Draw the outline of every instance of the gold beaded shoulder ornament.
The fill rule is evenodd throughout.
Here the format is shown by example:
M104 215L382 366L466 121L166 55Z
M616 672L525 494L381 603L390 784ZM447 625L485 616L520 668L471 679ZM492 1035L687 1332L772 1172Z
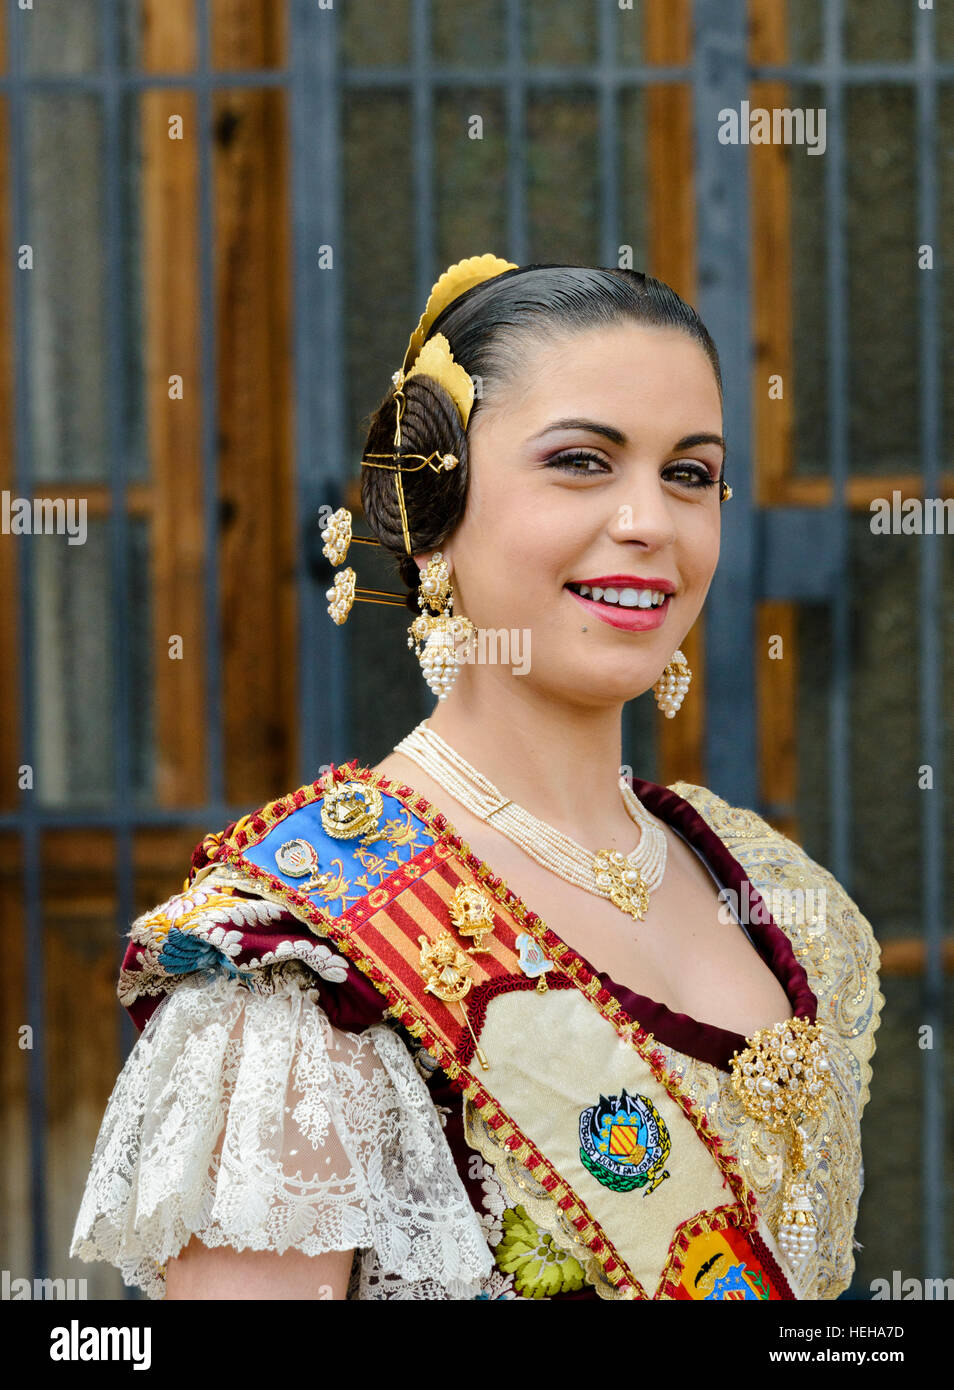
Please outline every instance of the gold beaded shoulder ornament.
M393 375L396 404L396 423L393 452L363 456L361 466L384 468L393 471L406 554L413 555L401 475L428 467L436 473L459 466L456 455L435 450L428 455L401 452L401 419L406 403L403 389L409 377L420 373L440 382L454 401L464 430L468 424L475 394L473 380L454 358L447 338L441 332L427 338L429 327L449 304L475 285L519 267L488 252L458 262L443 273L432 288L426 307L409 341L402 366ZM414 649L428 686L439 699L446 699L460 666L459 645L468 646L475 636L474 625L464 615L455 615L449 567L441 552L435 551L422 571L418 595L419 614L408 628L408 647ZM339 626L344 623L355 601L405 607L405 598L398 593L357 587L355 570L349 566L334 576L333 587L327 591L329 617ZM676 650L653 688L657 704L667 718L673 718L680 706L691 681L691 672L682 650ZM343 564L351 543L382 545L376 538L353 536L351 512L342 506L332 516L322 532L323 554L335 567ZM732 488L722 480L720 502L732 496Z

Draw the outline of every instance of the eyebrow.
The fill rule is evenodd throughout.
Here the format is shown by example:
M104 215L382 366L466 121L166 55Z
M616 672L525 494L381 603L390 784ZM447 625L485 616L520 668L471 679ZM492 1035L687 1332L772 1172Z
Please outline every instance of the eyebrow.
M615 427L598 422L580 418L565 418L552 423L528 439L527 443L532 442L551 432L575 429L602 435L613 442L622 445L627 443L627 436ZM714 444L722 448L724 454L727 446L723 437L715 433L700 432L684 436L673 445L674 450L690 448L704 444Z

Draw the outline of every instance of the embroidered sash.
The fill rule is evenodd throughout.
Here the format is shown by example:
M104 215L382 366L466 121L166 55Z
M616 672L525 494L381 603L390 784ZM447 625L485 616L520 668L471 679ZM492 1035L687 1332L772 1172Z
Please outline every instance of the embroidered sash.
M666 1066L651 1034L639 1026L572 952L456 835L444 816L409 789L351 763L244 818L225 835L206 838L208 862L233 864L351 961L388 1000L388 1010L432 1055L465 1099L483 1151L501 1165L521 1165L536 1201L549 1204L555 1240L562 1230L601 1296L611 1298L791 1300L803 1296L744 1180L742 1168ZM454 979L453 961L429 976L424 957L447 933L466 956L472 986L461 1001L446 1002L428 988L428 980ZM482 941L455 927L455 891L479 889L490 908L492 923ZM544 957L551 963L542 985L536 975Z

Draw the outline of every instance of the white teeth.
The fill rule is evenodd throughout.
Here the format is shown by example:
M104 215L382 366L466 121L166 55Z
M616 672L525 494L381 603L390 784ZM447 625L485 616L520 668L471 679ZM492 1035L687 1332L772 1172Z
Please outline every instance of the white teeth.
M592 599L627 608L648 608L661 606L669 596L665 591L653 591L628 587L619 590L612 588L605 589L580 583L577 587L581 595Z

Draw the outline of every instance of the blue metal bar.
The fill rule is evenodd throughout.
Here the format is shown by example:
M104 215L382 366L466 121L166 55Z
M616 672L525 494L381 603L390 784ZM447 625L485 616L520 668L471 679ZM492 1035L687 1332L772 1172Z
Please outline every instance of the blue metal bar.
M719 144L719 112L727 106L738 107L747 92L747 17L745 0L697 0L694 9L694 125L697 189L698 309L719 349L724 379L724 427L733 497L724 514L720 561L709 591L705 617L706 703L706 782L732 804L755 808L758 797L754 644L757 590L751 469L750 404L751 383L750 234L748 199L748 146Z
M433 95L431 83L431 57L432 39L430 5L429 0L412 0L410 13L411 31L411 63L409 71L411 103L411 130L413 209L415 296L422 310L436 277L435 197L434 192Z
M201 825L205 827L202 834L211 826L219 827L246 814L250 808L246 805L235 807L220 801L185 807L160 807L130 806L126 814L114 807L102 808L78 806L75 810L57 807L38 807L30 816L31 823L40 830L114 828L121 824L134 828L169 828ZM18 812L0 814L0 833L20 831L24 827L25 814Z
M437 267L436 206L434 183L435 152L433 137L432 32L430 0L411 0L411 60L409 70L410 85L413 212L415 301L423 312L431 289L444 267ZM434 697L422 681L414 684L419 718L425 718L433 711Z
M526 168L526 93L528 70L523 61L523 0L507 0L504 17L505 29L505 68L504 87L507 139L507 250L500 253L504 258L521 266L529 261L526 200L527 187Z
M954 77L954 62L923 62L919 59L913 63L897 62L848 64L842 61L832 66L827 59L821 63L795 63L755 65L751 70L752 79L759 81L788 81L820 85L836 76L840 84L848 86L881 85L893 83L917 84L926 76L938 81L950 82Z
M933 769L933 789L921 791L923 872L921 913L925 935L924 1018L932 1029L932 1047L923 1049L924 1107L922 1122L922 1229L924 1278L943 1278L947 1273L946 1240L946 1197L944 1181L945 1139L944 1002L943 937L945 921L942 834L944 795L943 723L941 717L941 657L943 637L941 605L941 543L937 536L921 536L919 588L919 703L922 761ZM918 244L933 246L935 257L940 256L938 115L934 60L935 12L918 10L916 20L917 89ZM941 496L941 362L939 264L932 271L919 271L920 415L925 498Z
M125 626L130 612L125 463L126 453L124 433L128 354L124 350L125 333L124 298L119 273L123 232L121 136L124 92L115 79L120 64L118 14L112 0L101 0L104 84L102 88L104 145L102 157L105 183L105 240L107 264L114 269L105 277L106 357L106 402L111 490L110 541L110 625L115 735L113 741L116 824L115 831L115 910L119 936L122 941L134 914L133 835L126 815L133 797L131 770L131 684ZM127 1011L118 1010L118 1045L124 1059L135 1044L136 1031ZM127 1301L136 1301L136 1290L124 1284L123 1295Z
M286 86L291 72L286 69L244 69L240 71L216 71L185 70L181 72L157 73L118 69L111 78L103 72L23 75L15 85L28 92L42 91L101 94L106 87L112 85L132 92L164 87L187 90L211 86L215 88ZM0 75L0 91L13 88L14 80L11 74Z
M34 578L31 546L22 536L17 549L18 630L22 647L18 688L21 738L20 764L33 769L33 789L21 794L18 812L9 818L22 833L22 850L25 920L26 1016L32 1030L27 1082L33 1277L49 1276L46 1131L47 1098L46 1089L47 1059L45 1004L46 993L42 903L40 883L40 830L34 801L40 794L37 781L36 682L32 646L27 637L34 625ZM11 180L11 222L15 245L31 245L27 167L26 94L22 80L21 24L31 22L14 0L7 0ZM30 374L32 330L26 274L13 274L14 347L14 477L17 496L29 495L32 484L31 378Z
M829 693L829 797L833 838L828 867L850 894L852 869L850 813L851 787L850 660L850 615L848 521L845 505L849 447L847 310L846 301L847 275L844 218L845 152L842 34L844 21L843 0L829 0L824 12L825 106L828 114L825 174L827 269L827 325L830 367L829 409L830 413L829 458L832 489L831 507L835 520L829 531L832 548L831 566L842 581L835 586L832 605L832 660Z
M224 767L221 642L219 588L218 421L218 359L215 329L214 266L215 237L214 184L211 154L212 122L210 51L211 38L209 0L197 0L198 72L209 80L198 84L196 93L199 184L200 349L202 404L201 439L203 490L204 586L205 629L203 634L206 711L206 794L212 802L224 799Z
M296 559L298 618L299 774L302 782L314 780L323 761L340 758L348 743L347 700L350 661L347 634L328 621L324 592L313 577L320 505L338 503L350 473L344 416L344 382L338 345L343 343L344 254L341 176L339 18L337 9L318 10L311 0L291 0L291 101L294 286L292 298L295 370L297 550ZM321 269L319 247L330 246L335 268Z
M630 65L607 72L600 61L595 64L521 66L519 76L523 86L540 89L608 85L618 87L632 87L692 80L694 73L693 65ZM453 87L506 85L510 81L511 70L508 63L503 66L448 67L436 66L429 70L428 79L432 85ZM350 67L343 74L344 85L364 90L408 86L414 82L413 67ZM511 13L519 17L522 11L521 0L507 0L505 19L507 52L522 52L522 25L518 33L516 51L511 46L513 41Z
M617 267L619 259L620 231L619 164L619 92L615 59L619 10L615 0L603 0L598 11L598 44L600 77L597 94L599 106L600 239L600 262L605 266Z
M112 703L115 721L114 754L114 786L116 818L116 916L120 937L124 936L134 912L132 833L125 815L132 799L131 756L131 686L125 626L130 612L124 433L128 354L123 350L126 329L122 288L117 267L121 267L123 234L121 130L124 113L122 88L109 79L119 71L119 35L117 8L107 0L101 0L104 82L102 90L104 142L102 158L105 183L105 240L107 265L114 269L105 276L106 362L106 405L111 483L110 548L110 627L113 676ZM136 1033L125 1011L119 1011L119 1040L121 1055L126 1056Z
M597 87L608 81L620 88L693 81L696 65L629 65L618 68L607 77L600 64L571 66L541 65L523 70L522 79L526 86L542 88L589 85ZM120 71L115 78L119 86L132 91L162 87L188 90L206 85L217 87L282 87L294 82L295 63L290 69L215 70L203 75L194 70L161 73ZM844 86L898 84L916 85L926 74L937 82L954 82L954 62L938 62L928 65L899 62L857 64L843 67L839 76ZM339 74L342 86L364 90L411 86L415 80L412 67L350 67ZM508 80L507 70L492 66L435 66L428 71L432 86L505 85ZM825 63L756 64L748 70L751 81L784 81L821 84L831 75ZM23 90L98 91L103 85L103 76L95 72L24 75L19 84ZM0 75L0 92L12 88L12 75Z

